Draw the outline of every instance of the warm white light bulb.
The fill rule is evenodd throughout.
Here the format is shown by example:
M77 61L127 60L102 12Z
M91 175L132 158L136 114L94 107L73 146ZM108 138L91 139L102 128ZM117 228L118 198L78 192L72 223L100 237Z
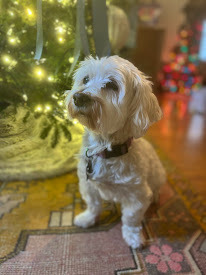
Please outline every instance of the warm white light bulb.
M51 106L47 105L45 107L45 112L51 111Z
M58 30L59 33L63 33L64 29L61 27L59 27Z
M74 61L74 57L70 57L69 59L69 63L73 63Z
M65 40L61 37L58 38L58 39L60 43L63 43L64 41Z
M57 99L59 98L54 94L52 94L52 98Z
M7 32L8 35L11 35L13 31L12 27L11 29L10 27L9 30Z
M2 59L5 64L7 64L11 62L11 60L10 56L6 55L4 55L3 54Z
M54 79L52 76L49 76L48 79L48 81L52 82Z
M36 67L34 70L34 74L35 74L37 78L42 79L45 75L44 69L43 71L40 67Z
M32 13L31 9L29 9L28 7L27 11L28 15L30 15L31 17Z
M3 63L8 66L8 69L11 70L17 63L17 61L13 59L12 58L12 57L6 54L1 56L2 62Z
M35 111L36 112L41 112L42 111L42 107L43 106L40 105L36 106Z
M26 94L22 94L24 95L22 96L25 101L29 100L28 99L28 98Z
M13 37L12 38L8 38L10 39L8 40L10 44L14 45L18 42L20 41Z

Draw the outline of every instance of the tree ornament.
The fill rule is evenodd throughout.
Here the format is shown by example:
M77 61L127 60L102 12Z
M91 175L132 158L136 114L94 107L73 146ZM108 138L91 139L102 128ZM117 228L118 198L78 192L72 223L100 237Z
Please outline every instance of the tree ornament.
M161 13L161 8L159 4L153 3L155 4L145 4L139 5L138 10L138 16L140 23L147 25L152 25L156 24Z
M112 50L114 51L118 51L124 47L128 39L130 31L130 27L127 15L126 14L122 9L116 6L112 5L111 4L108 8L108 27L109 37L111 45Z

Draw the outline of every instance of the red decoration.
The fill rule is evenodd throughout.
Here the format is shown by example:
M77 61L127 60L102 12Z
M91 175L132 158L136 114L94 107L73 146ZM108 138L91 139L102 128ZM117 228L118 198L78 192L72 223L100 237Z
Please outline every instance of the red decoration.
M191 89L195 89L199 87L200 80L197 76L198 55L201 32L202 26L200 22L198 22L190 28L188 26L181 28L177 36L178 41L175 47L171 52L169 56L170 60L168 63L163 66L161 74L161 78L160 83L164 91L169 91L175 93L179 93L189 95L191 91Z

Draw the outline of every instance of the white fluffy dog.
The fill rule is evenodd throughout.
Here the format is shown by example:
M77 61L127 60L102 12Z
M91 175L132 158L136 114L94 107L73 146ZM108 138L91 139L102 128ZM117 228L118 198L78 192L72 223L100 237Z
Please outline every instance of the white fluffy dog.
M145 212L153 200L158 198L158 192L160 187L165 181L165 172L159 159L151 145L145 140L141 138L151 124L161 119L162 113L155 95L152 93L151 82L147 80L147 77L128 61L117 56L112 56L99 59L90 57L81 63L79 68L74 75L74 84L72 90L66 92L66 105L68 109L69 117L78 119L80 123L86 126L86 130L83 141L78 168L79 184L81 194L87 205L87 209L82 213L75 217L75 225L85 228L94 225L97 218L101 210L101 199L109 200L120 203L122 208L122 234L127 244L133 248L137 248L142 244L141 231L141 224Z

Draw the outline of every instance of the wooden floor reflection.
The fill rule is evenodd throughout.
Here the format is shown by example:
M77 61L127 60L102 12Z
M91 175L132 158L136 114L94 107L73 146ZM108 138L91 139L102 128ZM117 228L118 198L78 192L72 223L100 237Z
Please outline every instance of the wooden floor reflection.
M176 96L166 94L159 99L164 113L164 118L159 122L151 127L147 134L149 136L153 139L158 146L164 150L164 151L180 170L183 176L190 180L190 181L199 193L206 196L206 117L200 114L189 114L188 109L188 99L177 98Z

